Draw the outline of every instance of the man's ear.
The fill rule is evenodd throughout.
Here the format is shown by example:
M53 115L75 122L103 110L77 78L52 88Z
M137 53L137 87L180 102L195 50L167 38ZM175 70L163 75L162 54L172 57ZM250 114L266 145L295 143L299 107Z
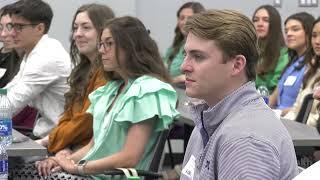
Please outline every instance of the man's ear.
M232 75L237 75L242 72L245 68L246 64L246 58L242 55L236 55L233 60L233 64Z
M45 24L43 23L38 23L40 24L36 25L36 29L38 33L42 35L43 33L44 35L45 29Z

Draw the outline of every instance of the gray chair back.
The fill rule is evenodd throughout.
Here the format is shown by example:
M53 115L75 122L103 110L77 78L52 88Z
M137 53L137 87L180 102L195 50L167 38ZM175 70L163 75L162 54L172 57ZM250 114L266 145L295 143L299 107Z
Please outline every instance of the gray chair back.
M311 110L312 108L313 102L314 100L312 92L311 94L308 94L304 97L301 107L295 120L298 122L300 122L304 124L306 124Z

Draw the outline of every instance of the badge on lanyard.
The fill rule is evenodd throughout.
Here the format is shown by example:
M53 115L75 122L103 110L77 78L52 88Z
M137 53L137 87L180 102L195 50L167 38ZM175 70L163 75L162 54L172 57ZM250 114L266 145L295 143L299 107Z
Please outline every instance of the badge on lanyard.
M293 86L297 78L297 76L288 76L285 82L284 81L284 86Z
M193 178L195 167L195 163L196 159L192 154L189 160L185 166L182 170L182 174L183 174L192 180Z

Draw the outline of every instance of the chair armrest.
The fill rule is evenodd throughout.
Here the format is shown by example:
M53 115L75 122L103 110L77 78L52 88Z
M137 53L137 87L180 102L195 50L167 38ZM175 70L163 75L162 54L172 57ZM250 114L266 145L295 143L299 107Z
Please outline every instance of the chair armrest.
M13 126L13 130L14 129L18 131L32 132L33 130L33 129L28 127L22 126Z
M146 177L148 180L148 178L153 179L158 178L162 178L162 174L154 172L147 171L143 170L136 170L138 174L139 177ZM112 176L119 175L125 175L123 171L121 170L115 169L111 169L113 170L108 170L103 172L104 175L108 175Z

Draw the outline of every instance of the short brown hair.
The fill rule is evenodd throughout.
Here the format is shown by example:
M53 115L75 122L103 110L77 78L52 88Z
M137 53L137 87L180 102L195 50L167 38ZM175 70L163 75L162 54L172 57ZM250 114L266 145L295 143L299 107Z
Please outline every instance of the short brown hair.
M251 20L244 15L238 12L230 10L210 10L196 14L187 20L185 27L187 33L191 32L194 35L203 39L214 40L217 46L223 51L224 59L226 61L231 58L241 54L246 58L246 75L249 80L254 80L256 76L255 68L259 57L258 48L258 43L255 28Z

